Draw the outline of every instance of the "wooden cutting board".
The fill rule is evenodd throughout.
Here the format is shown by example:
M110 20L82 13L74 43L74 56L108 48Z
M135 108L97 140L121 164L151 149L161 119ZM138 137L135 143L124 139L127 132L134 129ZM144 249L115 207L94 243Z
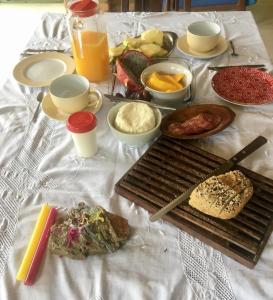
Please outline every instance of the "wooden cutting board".
M273 180L269 179L243 167L237 166L252 182L254 187L254 195L237 217L229 220L223 220L206 215L189 206L187 202L179 205L162 218L166 220L249 268L253 268L257 262L273 229ZM115 185L116 192L121 195L151 212L154 213L174 199L194 184L199 181L225 161L225 160L199 148L186 141L172 139L161 136Z

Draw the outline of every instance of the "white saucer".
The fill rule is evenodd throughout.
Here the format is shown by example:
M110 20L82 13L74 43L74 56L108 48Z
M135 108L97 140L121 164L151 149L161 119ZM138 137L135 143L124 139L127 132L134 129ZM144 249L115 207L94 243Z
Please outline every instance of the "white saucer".
M220 36L216 47L210 51L204 53L198 52L195 51L190 48L187 42L187 38L185 34L177 40L177 47L179 51L186 55L194 58L203 59L208 59L213 58L222 54L228 49L229 44L227 40L224 37Z
M75 70L75 65L73 59L69 56L62 53L56 52L44 52L46 53L35 54L28 57L20 61L15 67L13 71L13 75L17 82L24 85L32 87L44 87L49 86L52 80L62 75L67 74L72 74Z
M56 107L52 101L50 94L48 93L43 99L41 104L43 111L49 118L60 121L66 121L70 114L66 114ZM102 95L99 91L93 90L91 88L89 97L91 98L91 103L82 111L88 111L93 113L97 113L100 109L102 105L102 100L103 96Z

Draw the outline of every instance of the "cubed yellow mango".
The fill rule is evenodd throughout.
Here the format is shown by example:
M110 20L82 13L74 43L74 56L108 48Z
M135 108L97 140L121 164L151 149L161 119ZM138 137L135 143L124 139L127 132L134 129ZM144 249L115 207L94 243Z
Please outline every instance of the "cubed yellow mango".
M163 81L151 76L152 77L149 77L146 83L149 87L155 90L165 92L166 90L170 90L174 88L172 84Z
M159 79L170 83L173 84L174 87L176 87L176 89L181 89L182 87L182 85L173 78L173 75L161 74L157 74L157 78L159 78Z
M184 87L183 86L179 81L178 83L173 77L173 75L167 74L160 74L156 72L153 72L148 78L146 82L147 86L155 90L165 92L171 92L176 91Z
M172 77L178 82L180 82L185 76L185 74L173 74Z

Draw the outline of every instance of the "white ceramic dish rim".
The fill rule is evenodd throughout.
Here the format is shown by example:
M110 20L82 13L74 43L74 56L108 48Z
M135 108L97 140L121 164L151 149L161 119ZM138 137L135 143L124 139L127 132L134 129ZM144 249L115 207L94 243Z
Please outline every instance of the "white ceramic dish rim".
M54 104L49 93L47 93L44 97L41 104L43 112L49 118L58 121L66 121L70 114L67 114L58 109ZM103 103L103 97L100 91L95 89L90 88L90 92L89 97L93 91L98 97L98 99L96 103L87 107L86 109L83 109L83 111L88 111L93 113L94 114L95 114L100 111L101 108ZM52 115L49 110L44 107L48 107L48 101L58 112L58 117L57 118Z
M217 23L209 21L200 21L192 23L187 27L187 31L193 35L197 36L198 37L211 37L215 36L220 35L221 29L221 28ZM212 25L213 27L217 28L217 31L211 34L207 35L199 34L195 32L193 32L195 28L193 28L199 26L203 27L204 24L208 25Z
M25 86L34 87L48 87L50 84L56 77L49 80L44 80L40 81L36 80L32 80L26 77L25 74L25 70L30 66L36 63L47 59L58 60L65 64L66 69L62 75L59 76L61 76L67 74L73 74L75 70L75 64L73 59L67 55L62 53L56 52L46 52L44 53L34 54L24 59L17 63L13 70L13 76L17 82Z
M119 103L115 105L108 111L107 118L108 126L119 134L121 134L125 136L134 136L139 137L144 136L154 131L159 128L161 123L162 117L162 115L159 109L155 108L152 108L155 114L155 111L157 115L156 118L157 122L156 126L149 130L142 133L127 133L120 131L117 129L115 127L110 121L109 118L111 113L116 109L117 109L115 116L116 117L117 112L118 114L118 108L119 108L127 104L129 103Z
M180 93L185 90L191 85L193 76L191 71L185 66L184 66L181 64L169 62L160 62L162 63L157 63L149 66L142 71L140 78L142 83L146 90L163 95L167 95L165 94L171 95L175 95ZM189 74L190 78L190 79L187 85L183 87L183 88L176 91L170 92L164 92L153 89L146 85L145 80L147 75L152 73L154 71L150 72L149 72L147 71L154 68L154 66L158 66L159 65L164 65L175 66L183 69L182 73L183 72L185 72L185 69L188 74L188 75L185 74L187 77ZM145 73L146 73L148 72L148 74L146 74L145 78L143 78Z
M181 41L186 41L186 35L184 35L180 37L177 39L176 49L177 47L178 51L185 55L196 59L205 60L209 59L214 58L223 54L227 51L228 47L228 41L225 37L220 35L219 40L217 45L219 45L221 43L225 43L224 47L221 49L220 49L217 51L214 49L206 53L198 52L191 52L191 53L180 47ZM217 48L217 47L218 46L214 47Z
M212 88L214 93L221 99L231 104L233 104L239 106L247 106L245 107L254 106L258 106L256 107L263 105L272 104L273 100L271 102L265 103L259 103L261 104L255 103L257 104L249 103L244 103L238 102L225 98L219 94L218 94L214 88L213 84L211 83Z
M90 84L87 78L81 75L77 74L65 74L61 76L56 78L50 83L49 88L49 92L54 96L59 98L59 100L64 101L75 98L75 97L79 97L83 95L90 90ZM81 90L80 92L76 94L72 94L71 96L63 96L59 93L62 92L64 85L65 87L76 83L79 87L81 84Z

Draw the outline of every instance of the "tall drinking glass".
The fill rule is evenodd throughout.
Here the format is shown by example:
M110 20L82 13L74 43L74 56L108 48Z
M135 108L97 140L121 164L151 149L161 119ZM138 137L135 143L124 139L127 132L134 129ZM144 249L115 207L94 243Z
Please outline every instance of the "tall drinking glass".
M109 70L109 62L108 43L105 22L104 24L103 15L99 9L99 5L97 1L87 0L66 0L65 3L67 14L67 20L69 33L72 45L72 49L77 72L77 73L86 77L91 82L99 82L104 80L107 78Z

